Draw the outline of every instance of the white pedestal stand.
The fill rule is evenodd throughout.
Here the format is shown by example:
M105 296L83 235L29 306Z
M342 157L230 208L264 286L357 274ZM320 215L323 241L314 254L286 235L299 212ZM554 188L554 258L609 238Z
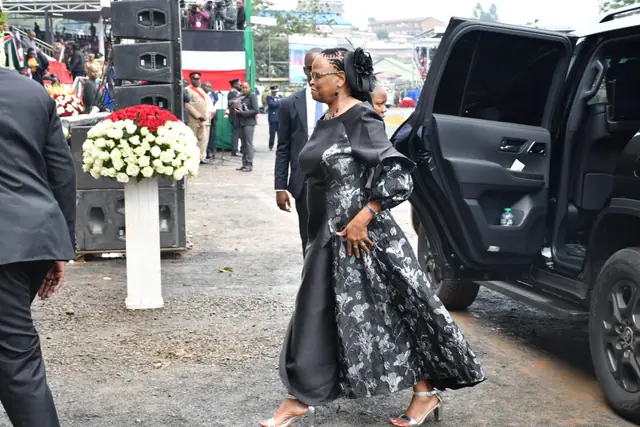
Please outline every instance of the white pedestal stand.
M159 206L158 183L157 179L144 179L139 182L133 180L125 185L126 252L127 296L125 304L128 309L151 309L162 308L164 303L162 295L159 220Z

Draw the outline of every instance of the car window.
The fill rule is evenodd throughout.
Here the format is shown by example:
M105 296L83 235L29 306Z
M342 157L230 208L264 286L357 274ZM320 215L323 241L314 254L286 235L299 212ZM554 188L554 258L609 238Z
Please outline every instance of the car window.
M435 100L434 113L451 115L537 126L541 125L554 76L560 62L565 54L564 45L556 41L537 39L530 37L475 31L470 31L457 41L447 61Z
M608 81L606 77L608 73L605 73L605 78L603 78L598 90L594 96L587 101L587 105L602 104L609 104L610 100L608 95L607 88ZM637 45L631 45L637 50L636 55L632 55L626 56L620 58L616 57L615 62L617 64L622 64L626 63L630 61L635 61L640 60L640 52ZM612 61L611 54L602 61L606 71L611 67Z

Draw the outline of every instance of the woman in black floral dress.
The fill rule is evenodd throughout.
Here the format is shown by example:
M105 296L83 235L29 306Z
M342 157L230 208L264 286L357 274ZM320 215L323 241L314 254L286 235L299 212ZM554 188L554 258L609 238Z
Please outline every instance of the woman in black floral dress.
M279 371L281 379L293 397L284 401L272 419L260 422L263 427L285 427L306 414L315 416L314 406L324 404L338 398L358 398L392 393L413 387L414 396L405 414L390 421L397 426L421 425L432 412L438 419L441 411L439 391L472 386L484 381L484 372L456 324L433 291L426 275L421 269L407 238L388 211L409 198L413 187L411 175L414 164L393 148L386 135L383 122L367 101L375 80L370 56L362 50L327 49L313 63L311 90L314 99L330 107L299 156L299 163L307 178L309 219L308 226L309 241L306 252L301 286L281 354Z

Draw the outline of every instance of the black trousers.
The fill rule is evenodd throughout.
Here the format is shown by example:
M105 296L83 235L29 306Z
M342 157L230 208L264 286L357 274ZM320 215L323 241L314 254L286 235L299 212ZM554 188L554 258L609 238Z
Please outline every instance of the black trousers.
M38 334L33 323L30 306L37 292L53 263L50 260L1 265L0 267L0 399L14 427L56 427L60 426L52 395L48 387Z
M278 128L278 122L269 122L269 144L268 142L269 149L272 149L275 145Z
M306 253L306 249L308 238L308 233L307 229L308 223L308 216L307 199L306 182L300 196L295 200L295 205L299 220L299 231L302 243L303 257L304 257Z
M232 136L231 147L232 154L238 154L240 147L240 140L242 132L242 128L239 124L235 124L233 125L232 126Z

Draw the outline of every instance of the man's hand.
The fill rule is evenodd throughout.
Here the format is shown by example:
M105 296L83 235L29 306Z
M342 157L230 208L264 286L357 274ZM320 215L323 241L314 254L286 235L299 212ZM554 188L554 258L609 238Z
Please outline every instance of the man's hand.
M64 277L64 271L66 266L66 262L56 261L53 267L49 271L46 276L38 292L38 296L42 299L45 300L52 296L58 289L61 285L63 281Z
M278 206L282 211L291 212L291 205L289 195L287 191L277 191L276 194L276 201Z

